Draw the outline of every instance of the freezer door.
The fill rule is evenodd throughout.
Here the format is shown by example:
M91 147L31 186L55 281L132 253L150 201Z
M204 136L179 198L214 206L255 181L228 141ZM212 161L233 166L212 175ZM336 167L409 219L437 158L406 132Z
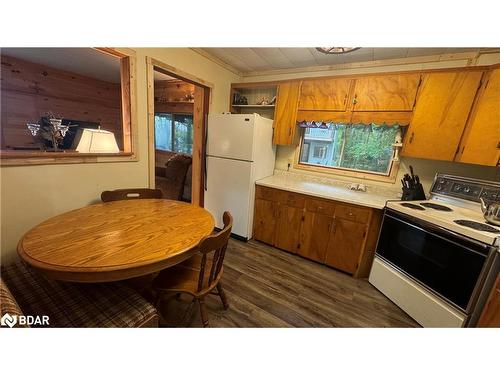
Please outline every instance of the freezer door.
M207 155L212 156L242 160L253 161L253 147L255 115L212 114L211 113L208 117L207 146Z
M205 193L205 207L214 217L216 221L216 227L220 229L223 225L222 218L224 211L229 211L232 215L234 220L232 233L236 234L245 238L250 238L249 228L250 210L250 198L252 194L252 163L248 162L235 160L212 157L207 157L207 190Z

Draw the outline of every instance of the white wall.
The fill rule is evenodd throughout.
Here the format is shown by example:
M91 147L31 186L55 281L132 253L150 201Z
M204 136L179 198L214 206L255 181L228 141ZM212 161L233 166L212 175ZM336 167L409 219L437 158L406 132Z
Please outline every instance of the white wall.
M102 163L94 164L41 165L31 166L4 166L0 168L1 206L1 261L7 261L14 256L17 243L24 233L36 224L55 215L99 201L100 193L104 190L128 187L148 187L148 146L146 56L152 57L185 72L198 77L213 84L210 106L210 112L219 112L226 111L229 105L230 82L238 82L240 77L187 48L137 48L137 77L138 143L139 162Z
M269 81L315 77L386 72L391 72L415 70L460 67L475 65L490 65L500 63L500 53L482 55L476 60L469 59L447 60L443 57L443 61L438 61L425 63L421 62L382 66L361 66L354 68L344 68L340 67L319 71L286 73L286 72L243 77L243 82L252 82ZM400 189L400 180L405 173L409 173L409 165L413 166L415 171L420 177L427 193L433 180L435 173L439 172L466 176L489 180L500 180L500 168L480 166L460 163L408 158L401 158L401 163L397 179L395 184L371 181L362 181L368 185L373 184L385 186L392 189ZM287 170L288 163L292 164L291 172L325 176L325 174L305 171L301 169L293 169L295 146L277 146L276 169ZM348 178L338 175L327 174L332 178L351 181L361 181L352 177Z

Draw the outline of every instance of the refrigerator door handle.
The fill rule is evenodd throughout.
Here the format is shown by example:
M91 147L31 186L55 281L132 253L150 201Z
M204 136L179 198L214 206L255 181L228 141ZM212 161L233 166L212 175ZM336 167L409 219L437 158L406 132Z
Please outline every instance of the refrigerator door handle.
M207 170L207 155L208 135L208 117L209 116L205 115L205 136L204 161L204 190L207 191L207 179L208 175Z

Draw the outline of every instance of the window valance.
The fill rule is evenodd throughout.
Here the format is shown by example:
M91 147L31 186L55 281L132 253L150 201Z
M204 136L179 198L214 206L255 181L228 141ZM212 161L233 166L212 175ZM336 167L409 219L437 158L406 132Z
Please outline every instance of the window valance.
M370 123L367 124L363 123L356 123L340 122L312 121L308 121L302 120L304 121L297 121L297 125L301 128L305 128L314 129L316 128L321 129L332 129L337 126L366 126L369 130L378 129L384 129L393 128L391 129L397 128L396 129L402 126L407 126L407 124L391 123L393 124L381 123L382 124Z

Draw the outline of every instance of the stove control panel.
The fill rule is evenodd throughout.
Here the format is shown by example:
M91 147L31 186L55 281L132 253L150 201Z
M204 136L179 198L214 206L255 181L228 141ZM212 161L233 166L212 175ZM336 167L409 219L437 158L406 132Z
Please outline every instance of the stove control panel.
M436 195L441 195L454 197L470 201L478 202L481 197L485 200L491 202L500 202L500 182L477 180L463 177L440 174L437 174L431 189L431 194Z

